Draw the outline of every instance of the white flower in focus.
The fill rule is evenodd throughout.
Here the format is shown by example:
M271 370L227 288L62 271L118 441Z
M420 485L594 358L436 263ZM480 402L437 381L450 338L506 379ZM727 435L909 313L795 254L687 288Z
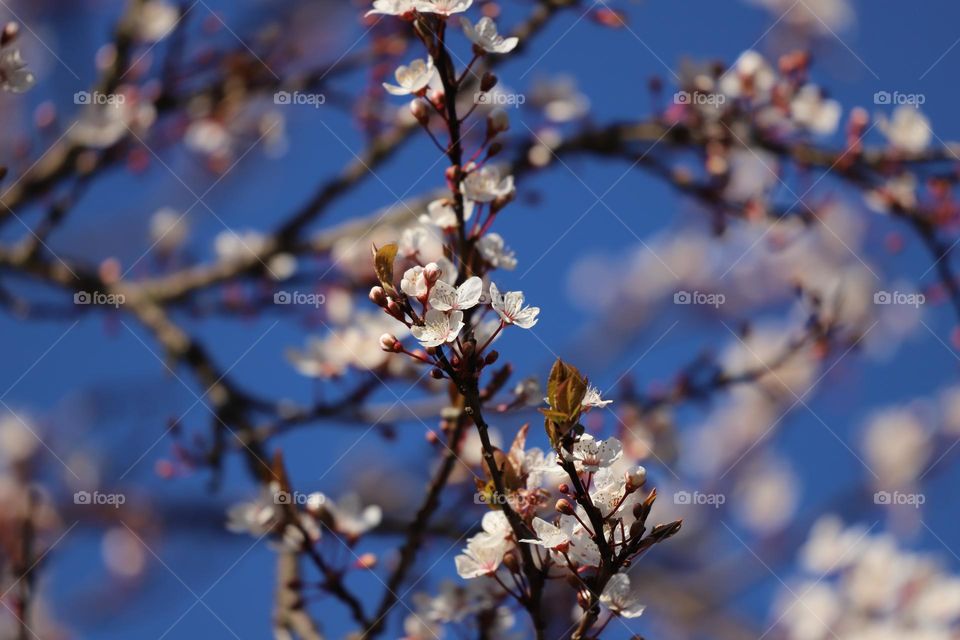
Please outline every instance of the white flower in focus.
M538 321L537 317L540 311L539 307L523 307L524 297L522 292L508 292L501 295L495 284L491 282L490 289L491 305L505 323L528 329L532 328Z
M156 211L151 218L149 233L152 242L162 253L170 253L182 246L188 236L189 230L185 215L169 207L165 207Z
M733 98L748 97L763 99L768 96L776 82L776 75L774 70L761 54L751 49L741 54L732 67L725 72L719 81L719 89L725 94Z
M483 282L481 278L475 276L468 279L458 287L454 287L441 280L436 282L430 294L429 302L432 307L441 311L460 310L470 309L478 304L482 294Z
M162 0L148 0L135 11L135 21L133 28L137 38L144 42L156 42L163 39L173 30L180 18L180 12L177 7Z
M499 268L510 271L516 268L517 262L514 252L505 245L505 241L500 234L494 233L489 233L480 238L476 245L478 250L485 261L495 268Z
M418 298L427 294L428 289L428 285L424 271L424 267L417 265L405 271L400 283L400 288L402 292L411 297Z
M499 167L488 165L471 171L463 181L463 192L465 197L472 201L482 203L491 202L499 198L512 196L515 191L513 176L503 176Z
M638 600L638 594L631 589L629 577L623 573L618 573L610 578L600 596L600 602L616 614L628 618L640 617L645 608Z
M500 567L507 545L502 541L496 540L485 534L480 534L470 539L464 552L455 558L455 563L458 574L465 579L470 579L493 574Z
M613 437L598 442L591 434L583 434L573 448L573 455L578 471L595 472L612 464L622 456L622 447L620 441Z
M840 105L837 101L823 98L821 89L813 85L807 84L800 88L790 103L791 118L800 126L818 135L830 135L836 131L840 118L842 110Z
M612 400L603 400L600 393L599 389L593 385L589 385L581 403L582 406L587 408L594 407L604 408L613 402Z
M414 0L414 8L423 13L433 13L446 16L466 11L472 4L473 0Z
M532 522L532 527L538 538L520 540L520 542L538 545L550 550L561 550L565 545L569 545L571 539L567 532L539 517L535 517Z
M367 16L376 14L397 16L401 16L414 10L415 0L374 0L373 6L365 15Z
M400 65L395 72L395 76L398 86L383 82L383 86L387 92L395 96L401 96L418 93L426 88L436 72L432 58L428 57L426 60L418 59L413 60L409 65Z
M431 202L428 204L428 214L420 216L419 221L423 224L430 224L443 229L452 229L458 226L457 216L453 204L449 199L442 198ZM471 218L473 212L474 204L471 200L465 199L463 206L464 207L463 218L465 222Z
M425 313L423 326L415 325L410 329L415 338L419 340L424 347L435 347L455 340L464 325L462 311L457 311L447 314L436 309L431 309Z
M0 88L15 93L22 93L30 89L35 83L35 76L27 67L21 56L19 48L8 46L0 50Z
M908 105L900 105L894 111L891 120L881 116L878 121L878 127L887 138L892 146L902 151L910 153L919 153L925 150L929 145L933 136L929 121L918 108Z
M495 23L490 17L483 17L474 26L469 19L463 17L461 23L464 33L471 42L479 48L489 53L505 54L513 50L520 40L516 37L505 38L499 34Z

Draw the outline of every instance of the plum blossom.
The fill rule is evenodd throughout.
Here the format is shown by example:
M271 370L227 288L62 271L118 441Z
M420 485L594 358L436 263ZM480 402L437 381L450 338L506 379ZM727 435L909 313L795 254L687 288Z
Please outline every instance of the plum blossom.
M488 233L481 238L477 243L477 248L484 260L495 268L499 268L510 271L516 268L517 262L514 252L505 245L505 241L499 233Z
M425 89L433 78L436 72L432 58L428 56L425 60L416 58L407 65L400 65L395 72L395 77L398 85L383 83L383 86L387 92L395 96L401 96L419 93Z
M823 98L821 88L808 84L800 88L790 103L791 118L799 125L817 135L829 135L835 132L841 116L841 106L837 101Z
M620 441L612 437L606 440L599 441L589 434L583 434L573 448L573 455L578 471L596 472L604 467L608 467L620 458L622 454L622 447Z
M522 292L507 292L501 295L495 283L490 283L490 291L491 305L498 314L503 322L507 324L513 324L522 328L531 329L538 321L537 317L540 311L538 307L523 306L524 296Z
M35 83L35 76L27 67L21 56L20 49L8 44L0 50L0 88L15 93L22 93L30 89Z
M539 517L535 517L532 522L533 531L537 534L537 539L528 539L520 540L520 542L538 545L550 550L562 550L565 546L569 545L571 539L567 532L559 527L554 525Z
M473 0L414 0L414 8L418 11L424 13L433 13L446 16L466 11L472 4Z
M483 531L469 539L463 554L458 555L455 559L455 564L459 575L466 579L480 577L494 573L500 565L509 546L510 526L505 514L501 511L492 511L485 514L482 523Z
M433 225L442 229L452 229L458 227L458 220L453 204L449 199L443 198L428 203L428 213L425 215L421 215L419 219L421 223ZM472 201L465 199L463 205L463 218L465 222L471 218L475 204Z
M441 311L464 310L474 307L478 304L482 294L483 282L481 278L475 276L468 279L457 288L442 281L437 282L431 292L429 302L433 308Z
M557 123L564 123L580 119L588 113L590 108L589 98L578 89L575 78L565 75L560 75L546 79L540 79L535 82L530 92L530 100L532 105L541 109L548 120Z
M762 55L755 51L749 50L741 54L733 65L720 79L719 88L723 93L732 98L749 97L762 100L768 97L776 82L776 75L773 68Z
M400 288L402 292L411 297L418 298L426 295L429 288L429 284L424 273L425 269L423 266L417 265L405 271L400 283Z
M462 311L454 311L448 314L436 309L431 309L425 313L423 326L415 325L410 329L415 338L419 340L424 347L436 347L455 340L464 326Z
M379 525L382 519L382 509L377 505L370 505L364 507L358 494L352 493L342 496L336 503L322 494L314 494L310 496L319 506L330 514L333 520L333 526L336 531L351 538L356 538ZM322 500L313 497L318 495L323 498Z
M491 202L499 198L512 196L515 191L513 176L503 176L501 170L495 166L484 166L470 172L463 181L463 190L465 197L473 201L482 203Z
M631 587L629 576L624 573L618 573L611 577L600 596L600 602L606 606L614 613L623 617L632 618L640 616L645 608L639 601L639 596Z
M892 146L907 153L919 153L925 150L929 145L933 135L929 120L919 109L909 105L900 105L894 111L891 120L881 116L878 121L878 127L887 138Z
M477 47L488 53L504 54L513 50L520 40L516 37L504 37L498 34L497 27L494 21L488 17L483 17L474 25L465 17L460 19L462 27L467 38Z
M582 401L581 404L584 408L589 408L596 407L603 408L614 402L611 400L603 400L600 392L598 388L592 385L589 385Z
M412 12L415 4L414 0L374 0L373 7L364 15L368 16L378 14L385 15L400 16Z

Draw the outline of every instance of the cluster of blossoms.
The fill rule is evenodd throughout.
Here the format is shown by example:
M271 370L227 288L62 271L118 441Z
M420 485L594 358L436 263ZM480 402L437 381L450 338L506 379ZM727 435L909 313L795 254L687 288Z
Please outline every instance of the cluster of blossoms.
M482 531L469 539L455 562L458 575L479 585L463 588L448 585L437 598L422 597L418 611L407 619L407 638L424 638L442 626L484 611L496 616L493 635L506 631L513 622L501 601L511 598L531 615L539 638L545 628L540 611L542 591L547 580L570 580L581 610L576 638L598 633L613 616L636 617L643 611L627 569L641 552L679 531L679 522L647 528L647 520L657 492L640 491L646 481L646 470L629 462L618 439L597 440L579 422L584 413L610 404L575 368L558 360L551 372L543 411L550 451L526 447L528 426L521 428L507 453L496 448L482 415L484 399L491 397L490 386L481 393L478 385L485 368L500 357L489 347L507 325L530 329L538 322L539 308L527 306L522 291L502 291L489 276L494 269L513 270L517 260L500 235L489 231L496 218L515 197L514 178L488 161L501 150L496 137L510 126L505 112L496 109L486 114L486 132L474 153L462 148L461 126L474 110L461 117L456 100L475 61L488 54L508 53L518 44L516 39L501 37L491 19L460 20L465 35L473 44L474 60L458 75L442 37L450 15L468 10L471 1L376 1L372 13L398 16L412 22L429 55L396 69L396 84L384 83L385 91L396 96L413 95L410 111L451 163L446 173L449 196L429 202L418 226L405 230L397 241L374 247L374 265L378 282L368 297L419 342L421 348L409 349L393 331L383 334L381 349L430 366L434 378L448 380L465 408L460 418L476 425L486 480L477 480L478 495L493 508L482 518ZM489 72L477 76L480 93L492 91L498 80ZM431 127L441 120L450 140L442 145ZM496 372L490 385L497 388L510 368ZM439 240L441 252L430 252L430 244ZM522 390L526 404L534 392Z
M960 578L945 571L934 556L901 549L892 535L871 533L866 527L845 527L839 518L830 516L819 520L813 527L799 557L805 578L781 598L775 611L780 626L789 640L816 640L828 638L953 638L960 632Z
M10 22L5 25L0 33L0 89L16 93L21 93L30 89L35 83L35 76L27 67L16 44L16 40L19 33L19 27L16 23Z

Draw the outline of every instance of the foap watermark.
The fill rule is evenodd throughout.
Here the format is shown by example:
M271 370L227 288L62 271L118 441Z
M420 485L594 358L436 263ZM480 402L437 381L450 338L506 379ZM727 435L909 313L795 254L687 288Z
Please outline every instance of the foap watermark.
M720 293L708 293L696 291L677 291L674 295L674 304L683 305L706 305L718 308L725 303L725 295Z
M126 503L126 496L121 493L104 493L97 491L90 492L81 490L83 491L77 491L74 495L74 504L86 506L110 506L117 508Z
M890 92L886 91L877 91L874 95L874 103L878 105L909 105L918 106L924 104L926 100L925 94L919 93L904 93L897 91Z
M906 493L898 491L888 492L890 491L879 491L874 494L874 504L881 505L911 506L918 508L926 502L925 494L919 493Z
M724 494L718 494L704 493L697 491L692 492L686 491L676 491L673 497L674 503L678 505L706 505L718 508L726 502L726 498Z
M309 305L317 308L325 303L325 295L320 293L311 293L296 291L279 291L274 293L274 304L283 305Z
M679 91L674 94L673 99L674 103L680 105L703 105L717 107L722 106L726 101L726 97L724 94L695 91L691 92L683 91Z
M285 91L279 91L274 94L274 103L278 105L308 105L317 108L325 104L325 95L321 93L311 93L296 91L291 92Z
M476 92L474 95L474 103L478 105L488 105L502 107L518 107L526 103L526 98L524 94L518 93L490 92Z
M74 103L78 105L109 105L114 106L124 104L126 99L125 95L121 94L104 93L97 91L92 92L84 91L79 91L74 94Z
M493 491L492 493L478 492L474 494L474 504L491 505L498 505L500 506L509 504L512 508L516 509L520 506L514 497Z
M308 503L310 494L304 493L297 491L290 492L282 491L278 491L273 494L273 500L275 504L282 505L304 505Z
M108 293L97 291L79 291L74 294L74 304L81 305L87 305L110 306L117 308L125 303L125 295L117 293Z
M878 291L874 293L874 304L879 305L905 305L917 308L925 303L926 299L925 295L921 293L911 293L895 291Z

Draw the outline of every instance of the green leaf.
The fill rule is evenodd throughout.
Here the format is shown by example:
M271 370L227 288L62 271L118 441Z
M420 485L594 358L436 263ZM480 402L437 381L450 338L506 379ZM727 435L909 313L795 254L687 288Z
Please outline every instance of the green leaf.
M374 266L376 274L383 288L389 293L395 295L396 291L394 284L394 264L398 250L398 246L395 242L383 246L378 249L374 245Z

